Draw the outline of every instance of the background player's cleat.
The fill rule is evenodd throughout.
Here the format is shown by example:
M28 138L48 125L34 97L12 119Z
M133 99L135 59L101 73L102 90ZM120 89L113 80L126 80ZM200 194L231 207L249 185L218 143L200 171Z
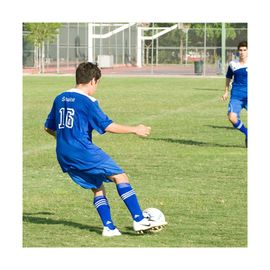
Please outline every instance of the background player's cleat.
M248 146L248 138L246 136L245 141L245 145L247 149Z
M107 227L104 227L103 229L102 236L108 237L119 236L121 235L121 232L116 228L112 230Z

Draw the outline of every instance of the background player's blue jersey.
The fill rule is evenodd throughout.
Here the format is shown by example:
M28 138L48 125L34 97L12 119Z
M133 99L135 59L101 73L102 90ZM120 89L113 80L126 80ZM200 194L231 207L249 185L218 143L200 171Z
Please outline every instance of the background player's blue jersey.
M234 60L229 63L228 69L226 74L226 78L232 79L233 77L233 81L231 93L231 98L242 99L247 99L248 79L248 68L247 63L244 65L240 64L239 60Z
M71 89L63 93L62 93L55 98L52 108L45 123L45 127L56 131L56 150L57 158L62 169L65 172L71 169L85 170L93 168L99 165L110 157L98 147L92 143L92 131L94 129L101 134L105 133L105 130L108 125L112 123L112 120L107 117L99 107L97 100L89 96L77 89Z

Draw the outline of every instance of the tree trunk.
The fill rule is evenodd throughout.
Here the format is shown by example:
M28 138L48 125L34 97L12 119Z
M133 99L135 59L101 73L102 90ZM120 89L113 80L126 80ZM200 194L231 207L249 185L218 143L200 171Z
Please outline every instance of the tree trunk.
M180 42L179 57L180 58L179 61L180 59L180 64L183 64L183 44L182 35L180 35Z
M43 74L45 70L45 42L42 42L41 51L41 73Z
M38 50L38 73L41 73L41 48L39 45Z

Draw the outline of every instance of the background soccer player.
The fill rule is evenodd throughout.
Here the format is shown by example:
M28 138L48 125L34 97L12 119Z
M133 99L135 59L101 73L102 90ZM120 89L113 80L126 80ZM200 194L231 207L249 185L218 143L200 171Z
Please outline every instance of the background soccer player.
M222 100L225 101L228 99L229 93L229 88L232 81L232 86L230 100L228 107L228 118L234 127L240 131L245 135L245 142L247 147L248 134L248 130L245 126L240 119L240 113L243 108L248 109L248 99L247 95L248 89L248 60L247 62L248 54L248 47L246 41L243 41L238 44L239 59L233 60L229 63L228 69L226 75L225 91L222 97Z
M50 134L56 137L56 152L58 161L63 171L69 174L73 181L82 187L93 191L94 195L94 199L93 203L98 212L104 227L102 234L104 236L116 236L121 234L114 224L111 217L110 208L105 192L103 182L115 182L119 195L125 203L133 218L133 227L135 231L141 231L153 228L158 225L143 215L135 193L129 182L127 175L123 171L110 156L92 142L92 132L94 129L101 134L107 132L123 134L130 133L145 137L149 135L151 128L143 125L131 126L122 125L114 123L100 108L98 102L93 96L96 90L101 76L101 72L97 65L89 62L85 63L81 63L76 70L76 87L62 93L55 98L53 105L45 124L45 130Z

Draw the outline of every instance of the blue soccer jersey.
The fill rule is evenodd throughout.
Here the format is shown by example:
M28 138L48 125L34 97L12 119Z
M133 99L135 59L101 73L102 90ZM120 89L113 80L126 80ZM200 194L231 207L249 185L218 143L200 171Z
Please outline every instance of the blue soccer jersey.
M226 78L231 79L233 79L233 81L231 93L231 98L240 99L247 99L248 79L248 68L247 63L244 65L240 64L239 60L234 60L229 63L228 69L226 74Z
M106 160L110 157L92 142L92 131L95 130L101 134L105 133L106 127L113 122L100 108L97 100L87 95L78 89L74 88L62 93L55 98L52 108L45 123L45 127L56 131L56 152L58 161L63 171L66 172L72 169L83 170L87 170L96 167Z

